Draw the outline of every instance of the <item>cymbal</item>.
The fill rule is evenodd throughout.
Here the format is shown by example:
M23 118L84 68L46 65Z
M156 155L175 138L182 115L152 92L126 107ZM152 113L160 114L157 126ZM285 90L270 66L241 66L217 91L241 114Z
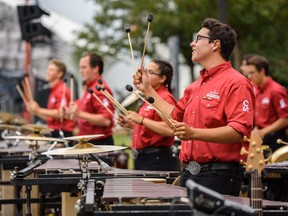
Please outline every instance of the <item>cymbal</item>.
M45 152L44 152L41 154L48 155L70 155L85 154L98 153L102 153L112 151L116 151L121 150L127 148L127 147L120 146L106 145L94 145L90 143L86 143L88 144L78 144L73 147L63 148L53 150Z
M36 141L40 141L57 142L66 142L65 140L61 139L59 139L51 137L46 137L38 135L32 134L33 135L23 136L6 136L5 139L12 139L25 140Z
M15 131L19 131L19 127L14 125L4 124L0 124L0 130L5 130L6 129Z
M15 115L11 113L5 112L0 112L0 118L5 117L11 118L15 117Z
M11 124L18 125L24 125L29 123L27 120L21 117L18 116L16 117L12 120L11 119Z
M18 125L20 125L27 124L28 122L28 121L21 117L17 115L10 113L4 112L0 112L0 122L3 123Z
M73 141L74 140L78 140L79 142L84 141L84 142L94 138L98 138L104 136L104 134L96 134L92 135L88 135L74 136L62 138L65 140L69 140Z
M49 128L45 125L33 124L26 124L21 126L21 130L26 130L31 131L35 134L43 134L41 135L48 134L49 134L54 130Z
M21 128L22 129L30 130L31 131L36 131L34 130L39 131L46 129L51 129L49 128L45 125L35 124L24 124L26 125L22 125Z

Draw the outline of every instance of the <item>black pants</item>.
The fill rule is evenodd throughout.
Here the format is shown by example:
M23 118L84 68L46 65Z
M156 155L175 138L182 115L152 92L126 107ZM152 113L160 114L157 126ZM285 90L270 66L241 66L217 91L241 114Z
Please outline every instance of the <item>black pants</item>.
M242 176L242 170L240 166L239 165L239 169L228 169L208 170L202 171L196 175L192 175L188 170L184 169L183 170L181 174L181 186L184 187L187 180L190 179L201 185L217 192L221 194L231 195L235 196L239 196L241 186Z
M96 145L114 145L114 143L113 136L111 136L101 139L93 140L89 140L88 142L93 144Z
M152 153L141 153L141 150L140 152L135 160L135 170L145 170L164 171L173 171L177 170L177 164L176 162L177 158L173 157L173 154L170 148L166 148L162 150Z

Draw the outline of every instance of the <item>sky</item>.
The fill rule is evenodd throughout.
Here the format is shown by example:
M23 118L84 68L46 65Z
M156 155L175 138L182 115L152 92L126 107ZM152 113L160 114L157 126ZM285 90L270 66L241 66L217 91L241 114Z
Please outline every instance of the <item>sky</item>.
M96 10L96 6L93 0L38 0L38 2L41 8L46 8L50 10L52 10L62 15L66 16L70 19L79 24L84 24L90 22L92 22L93 14L94 14Z

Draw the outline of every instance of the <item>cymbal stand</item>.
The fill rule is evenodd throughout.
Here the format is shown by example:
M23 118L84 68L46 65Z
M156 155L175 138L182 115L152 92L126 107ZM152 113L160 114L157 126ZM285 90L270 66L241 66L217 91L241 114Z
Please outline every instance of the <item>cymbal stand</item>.
M7 139L4 138L7 136L21 135L22 134L18 131L13 132L13 130L5 129L1 134L1 136L5 141L7 145L8 148L17 146L20 140L18 139L17 139L13 142Z
M95 211L99 210L103 210L104 208L101 198L103 195L104 187L105 183L103 181L94 179L90 179L84 182L83 180L83 183L79 189L81 189L81 196L78 200L75 206L77 213L84 213L85 215L88 213L92 213Z
M79 167L81 171L82 176L82 180L85 180L90 179L91 174L90 173L89 169L88 168L88 163L90 163L89 156L88 154L84 154L82 159L81 160L78 154L79 166Z
M30 144L29 147L32 150L30 154L29 152L29 160L28 165L34 163L36 160L38 155L37 151L39 148L39 146L38 141L35 141L35 143Z

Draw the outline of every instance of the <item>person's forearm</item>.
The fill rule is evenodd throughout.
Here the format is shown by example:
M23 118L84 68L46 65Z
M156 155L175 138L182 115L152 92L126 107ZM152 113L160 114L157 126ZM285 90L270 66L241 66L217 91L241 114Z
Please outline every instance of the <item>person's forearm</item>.
M48 118L46 117L54 118L52 119L56 119L60 118L59 111L56 109L52 109L40 108L36 111L35 115L36 115L41 118L45 120Z
M243 136L232 128L233 127L228 126L224 126L222 127L207 129L202 129L192 128L191 139L194 140L198 140L208 142L222 143L241 142L243 138Z
M142 126L143 125L156 133L160 135L170 137L174 136L174 131L164 122L155 121L147 118L144 118L142 122Z
M277 120L270 125L262 129L263 135L265 136L273 132L275 132L287 127L288 125L288 118L281 118Z

